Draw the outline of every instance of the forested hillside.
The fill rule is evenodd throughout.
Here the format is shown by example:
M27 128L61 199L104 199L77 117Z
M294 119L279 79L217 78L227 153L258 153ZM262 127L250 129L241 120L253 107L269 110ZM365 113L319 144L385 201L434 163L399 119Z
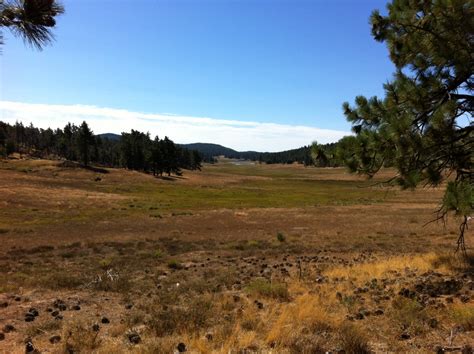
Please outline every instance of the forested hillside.
M0 156L5 157L15 152L22 154L27 154L38 157L51 157L62 158L73 161L78 161L87 166L91 163L112 167L124 167L130 169L153 173L154 175L173 174L181 175L181 169L200 169L202 158L199 152L181 147L167 137L160 139L156 137L152 140L150 135L134 130L129 133L123 133L119 136L108 134L95 136L85 121L79 126L69 123L62 129L45 129L37 128L32 125L25 126L18 121L14 126L0 121Z

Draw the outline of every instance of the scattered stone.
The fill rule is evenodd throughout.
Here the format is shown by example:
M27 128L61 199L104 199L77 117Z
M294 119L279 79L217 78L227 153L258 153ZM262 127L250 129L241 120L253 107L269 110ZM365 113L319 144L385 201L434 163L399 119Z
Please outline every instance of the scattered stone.
M433 327L433 329L438 327L438 320L435 318L431 318L432 319L429 319L428 324L432 329Z
M39 314L38 310L35 308L30 308L29 310L29 314L34 315L32 316L37 317Z
M10 324L6 324L3 328L3 332L6 333L12 332L16 330L14 326Z
M13 299L18 302L21 301L21 297L19 296L17 296Z
M126 304L125 307L125 309L129 309L127 310L132 309L133 305L134 304Z
M34 346L31 339L29 338L28 337L25 341L25 352L28 353L36 353L37 351Z
M72 308L72 310L78 311L82 309L81 308L80 305L74 305Z
M359 312L358 313L354 315L355 319L359 320L363 320L365 316L364 315L363 313Z
M382 309L377 309L374 311L374 315L379 316L384 314L384 310Z
M60 342L61 340L61 336L57 335L54 335L50 337L49 340L51 344L55 344Z
M62 320L63 318L63 316L61 315L57 315L56 317L55 315L55 320Z
M54 318L55 317L59 315L59 311L58 310L54 310L51 314Z
M461 295L460 298L461 302L466 303L468 303L470 300L470 296L466 295Z
M102 317L101 322L103 324L109 324L110 322L110 321L107 317L103 316L105 317Z
M400 339L405 340L411 339L409 338L411 337L409 333L405 332L404 332L400 335Z
M5 338L5 334L2 332L0 332L0 341L3 341Z
M0 303L0 308L4 308L8 307L8 302L4 302Z
M212 333L207 333L205 336L205 337L208 341L212 341L213 340L213 336Z
M186 352L187 350L186 345L184 343L180 342L177 346L178 353L179 352Z
M141 338L138 333L134 332L130 333L129 332L128 337L129 341L133 344L139 344L141 340Z
M32 314L31 313L27 313L26 315L25 313L25 322L31 322L35 320L35 316Z
M95 323L97 324L95 324L92 326L92 330L95 332L98 332L100 328L99 324Z

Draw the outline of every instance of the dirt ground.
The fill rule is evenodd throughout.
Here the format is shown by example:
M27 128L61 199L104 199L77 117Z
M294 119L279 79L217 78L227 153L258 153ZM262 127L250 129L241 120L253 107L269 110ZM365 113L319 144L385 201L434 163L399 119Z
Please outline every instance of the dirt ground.
M59 353L98 352L172 353L185 350L194 353L229 353L408 352L471 351L474 341L473 267L453 255L457 234L457 220L451 217L447 223L427 223L433 219L442 194L442 188L407 191L379 184L393 174L389 169L372 181L348 174L342 169L322 169L275 165L234 165L230 162L204 166L203 171L185 172L182 178L159 179L142 173L116 169L94 170L48 160L7 160L0 163L0 352L11 353L30 351ZM472 242L471 228L466 241Z

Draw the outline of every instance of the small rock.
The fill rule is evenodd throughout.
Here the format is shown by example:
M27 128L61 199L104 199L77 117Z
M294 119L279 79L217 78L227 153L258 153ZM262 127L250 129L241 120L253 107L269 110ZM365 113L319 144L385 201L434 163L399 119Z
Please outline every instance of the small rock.
M139 344L141 340L141 338L138 333L134 332L130 333L129 332L128 337L129 341L133 344Z
M0 308L4 308L8 307L8 302L1 302L0 304Z
M63 316L62 315L58 315L53 318L56 320L62 320L63 318Z
M213 340L213 336L212 333L207 333L205 336L205 337L208 341L212 341Z
M78 311L82 309L81 308L80 305L74 305L72 308L72 310Z
M130 309L134 306L131 304L126 304L125 307L125 309Z
M97 324L95 324L92 326L92 330L95 332L98 332L100 328L99 324L95 323Z
M184 343L180 342L177 346L178 353L179 352L186 352L187 350L186 345Z
M51 316L55 317L59 315L59 311L58 310L54 310L51 314Z
M103 324L109 324L110 322L110 320L106 317L102 317L101 322Z
M5 334L2 332L0 332L0 341L3 341L5 338Z
M405 340L411 339L410 338L410 334L405 332L400 335L400 339Z
M35 320L35 316L33 314L27 313L25 316L25 322L31 322Z
M35 317L39 316L39 313L37 309L35 308L30 308L29 311L29 313L33 315Z
M382 309L377 309L374 311L374 315L379 316L384 314L384 310Z
M467 303L470 301L470 296L466 295L461 295L460 299L462 301L460 302Z
M15 331L15 327L14 326L10 324L6 324L3 328L3 332L6 333L12 332Z
M36 352L36 350L31 340L32 339L28 339L25 344L25 352L28 353L32 353Z
M54 335L50 337L49 340L51 344L55 344L60 342L61 340L61 336L57 335Z
M438 320L435 318L431 318L430 320L429 318L428 325L432 328L437 328L438 326Z
M21 297L19 296L17 296L13 299L18 302L21 301Z

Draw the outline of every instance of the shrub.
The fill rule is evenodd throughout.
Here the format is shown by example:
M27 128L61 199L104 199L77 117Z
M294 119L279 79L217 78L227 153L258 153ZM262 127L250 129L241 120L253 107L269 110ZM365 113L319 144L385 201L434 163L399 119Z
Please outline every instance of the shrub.
M285 242L286 240L286 238L284 234L280 232L278 232L276 236L278 241L281 242Z
M173 259L168 262L168 266L171 270L172 269L178 270L183 268L182 264L178 261Z

